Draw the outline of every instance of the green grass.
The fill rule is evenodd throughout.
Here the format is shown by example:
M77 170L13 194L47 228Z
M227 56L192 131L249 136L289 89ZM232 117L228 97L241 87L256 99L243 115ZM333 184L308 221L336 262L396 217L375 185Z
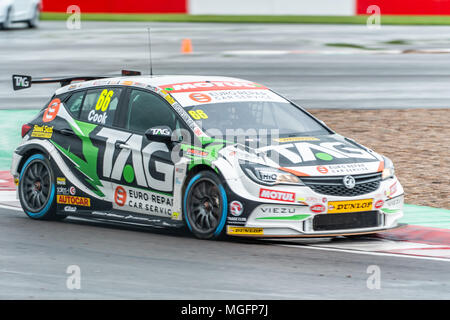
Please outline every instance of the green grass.
M21 133L21 128L23 124L30 120L39 113L39 110L0 110L0 132L2 133L0 136L0 170L8 170L11 165L12 155L15 148L19 145L22 140Z
M237 16L229 15L197 15L175 14L130 14L82 13L81 16L82 21L112 21L159 22L203 22L226 23L288 23L311 24L367 24L367 16L273 16L241 15ZM450 16L399 16L381 15L381 25L450 25ZM65 20L71 15L64 13L54 13L44 12L41 17L42 20Z

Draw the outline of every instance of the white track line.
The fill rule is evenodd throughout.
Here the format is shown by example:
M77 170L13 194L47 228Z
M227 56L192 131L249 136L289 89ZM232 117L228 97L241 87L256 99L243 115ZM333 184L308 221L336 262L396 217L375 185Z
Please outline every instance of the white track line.
M11 205L0 204L0 208L12 210L23 212L23 210L21 207L11 206L13 205L9 206Z
M385 253L381 252L370 252L366 251L352 250L333 248L328 248L310 245L294 245L274 244L274 245L294 248L301 249L307 249L327 251L342 252L348 253L368 255L379 256L396 257L403 258L408 258L424 260L429 260L446 262L450 262L450 259L433 257L420 256L416 256L403 254Z

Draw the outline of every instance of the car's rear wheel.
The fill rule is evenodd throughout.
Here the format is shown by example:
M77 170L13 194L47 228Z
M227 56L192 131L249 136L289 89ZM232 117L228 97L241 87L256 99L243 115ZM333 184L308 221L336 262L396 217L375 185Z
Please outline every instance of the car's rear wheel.
M43 154L34 154L27 159L22 168L20 175L20 180L18 188L19 198L22 207L27 216L33 219L42 220L60 220L66 217L65 216L56 214L56 204L55 199L56 195L55 186L55 179L50 162Z
M36 6L36 7L33 14L32 18L29 20L27 22L29 28L37 28L39 24L40 13L40 9L39 6Z
M11 28L12 22L12 8L8 8L7 10L6 17L3 23L0 23L0 29L4 29L6 30Z
M223 185L218 176L212 172L208 171L202 171L191 178L185 190L183 205L184 218L187 226L192 233L198 238L203 239L218 239L224 235L224 230L227 214L227 196Z

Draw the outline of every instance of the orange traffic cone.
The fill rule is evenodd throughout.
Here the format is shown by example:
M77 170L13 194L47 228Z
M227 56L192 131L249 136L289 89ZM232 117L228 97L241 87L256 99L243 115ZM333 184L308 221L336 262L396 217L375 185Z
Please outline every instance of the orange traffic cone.
M192 45L191 39L183 39L182 41L181 52L184 54L192 53L193 50Z

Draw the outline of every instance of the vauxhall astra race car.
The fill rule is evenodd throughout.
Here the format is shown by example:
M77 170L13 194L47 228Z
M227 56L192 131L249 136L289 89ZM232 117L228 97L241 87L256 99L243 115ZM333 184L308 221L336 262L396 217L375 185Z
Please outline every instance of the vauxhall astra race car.
M234 78L202 76L140 76L129 72L117 77L78 77L35 79L28 76L12 76L15 90L30 87L32 83L60 82L63 87L57 90L35 118L22 126L23 141L14 152L11 171L18 186L18 197L25 213L32 219L49 220L74 216L139 224L180 227L185 225L197 238L214 239L226 235L264 237L301 237L351 235L372 233L397 227L403 212L403 188L395 176L393 163L387 158L333 131L306 111L261 84Z

